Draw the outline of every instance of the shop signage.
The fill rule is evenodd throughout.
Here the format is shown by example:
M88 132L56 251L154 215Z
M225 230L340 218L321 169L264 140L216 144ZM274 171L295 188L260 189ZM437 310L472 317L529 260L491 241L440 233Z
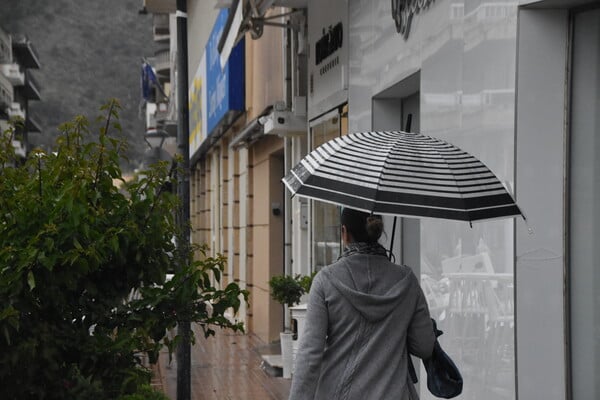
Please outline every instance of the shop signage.
M330 26L328 30L323 29L323 34L319 40L315 43L315 65L318 66L327 58L331 56L341 49L343 44L343 26L341 21L334 26ZM321 76L339 64L339 56L334 58L333 58L326 63L320 66L319 71Z
M408 39L412 18L421 11L427 9L436 0L391 0L391 7L392 17L395 23L397 32L402 35L405 40Z
M225 27L227 19L228 9L222 9L218 15L206 46L206 62L207 112L207 135L211 135L215 129L227 116L232 111L244 111L245 90L244 85L244 50L245 44L243 38L233 49L225 66L221 68L218 44Z
M348 90L348 5L348 0L308 0L307 14L308 34L308 72L307 115L309 120L322 114L347 102Z
M205 51L201 58L200 64L195 74L189 89L189 127L190 131L189 140L190 150L189 148L190 159L196 151L197 151L207 135L207 95L206 62Z

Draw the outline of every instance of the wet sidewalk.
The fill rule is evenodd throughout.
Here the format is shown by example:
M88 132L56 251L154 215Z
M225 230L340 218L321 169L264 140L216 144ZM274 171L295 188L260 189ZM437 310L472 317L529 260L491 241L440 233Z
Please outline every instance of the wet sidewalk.
M218 330L215 336L205 339L201 330L195 327L196 342L191 348L191 382L192 400L286 400L288 396L291 380L270 376L261 367L261 354L268 354L273 352L273 346L266 344L253 334L244 334L234 333L230 331ZM169 366L168 352L163 351L160 356L156 379L154 385L160 388L172 399L176 399L176 380L177 366L175 357Z

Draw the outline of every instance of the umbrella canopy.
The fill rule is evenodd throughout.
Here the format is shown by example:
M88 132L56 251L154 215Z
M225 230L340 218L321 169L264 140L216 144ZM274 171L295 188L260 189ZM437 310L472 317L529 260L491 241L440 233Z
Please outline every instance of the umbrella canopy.
M293 194L379 214L437 218L467 221L476 221L522 215L513 199L496 176L478 159L450 143L426 135L396 131L355 132L328 141L303 158L282 180Z

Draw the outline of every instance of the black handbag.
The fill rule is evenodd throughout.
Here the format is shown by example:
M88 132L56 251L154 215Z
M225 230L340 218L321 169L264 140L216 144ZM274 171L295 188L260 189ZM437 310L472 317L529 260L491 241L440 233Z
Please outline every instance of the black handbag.
M429 390L434 396L442 398L453 398L461 394L463 385L463 380L458 368L452 360L442 348L437 339L443 332L437 329L436 321L432 319L434 332L435 332L436 338L432 355L430 358L421 360L427 373L427 386ZM418 381L410 356L408 357L409 367L409 372L414 384Z

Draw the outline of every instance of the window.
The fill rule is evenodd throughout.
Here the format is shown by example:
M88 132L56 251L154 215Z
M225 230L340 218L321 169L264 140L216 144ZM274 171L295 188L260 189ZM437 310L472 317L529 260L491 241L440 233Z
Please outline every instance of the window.
M341 251L340 218L340 207L335 205L315 200L311 202L312 221L311 232L312 270L317 271L335 261L338 257ZM337 110L327 114L311 123L310 130L310 150L312 151L324 143L334 138L347 133L347 106L344 106L341 113Z

